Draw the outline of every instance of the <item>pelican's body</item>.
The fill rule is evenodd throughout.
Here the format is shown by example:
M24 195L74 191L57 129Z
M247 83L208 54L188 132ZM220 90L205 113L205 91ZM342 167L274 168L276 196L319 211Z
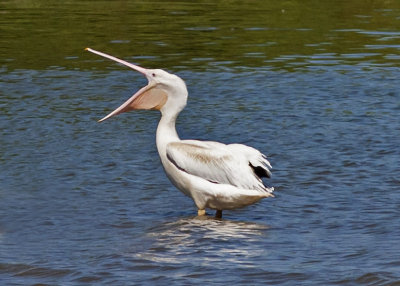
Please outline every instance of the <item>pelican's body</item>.
M184 81L177 76L158 69L156 70L145 69L108 55L91 49L86 50L108 58L128 66L144 74L150 83L141 89L123 104L100 121L102 121L120 113L134 109L159 109L162 115L157 128L156 141L157 147L163 167L168 177L173 184L186 195L192 198L198 209L198 215L204 215L206 208L218 210L216 216L221 216L224 209L233 209L247 206L256 202L265 197L272 197L273 188L264 187L261 177L270 177L270 165L265 156L255 149L241 144L234 144L226 145L219 142L191 140L181 140L176 131L175 125L178 114L186 105L188 93Z

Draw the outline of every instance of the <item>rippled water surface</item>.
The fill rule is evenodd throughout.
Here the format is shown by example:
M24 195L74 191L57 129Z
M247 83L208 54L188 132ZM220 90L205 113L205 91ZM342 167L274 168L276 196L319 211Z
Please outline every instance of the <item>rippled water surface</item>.
M2 285L296 285L400 285L400 148L400 3L388 1L333 1L329 3L293 1L221 1L217 2L87 1L0 1L0 281ZM83 51L86 45L147 67L162 68L179 75L186 81L189 91L188 107L180 114L177 128L182 138L244 143L257 148L267 155L273 166L273 178L265 183L275 186L276 197L239 210L225 211L223 220L196 218L195 204L172 186L163 173L155 146L155 131L159 117L157 111L141 111L126 113L100 124L96 121L115 108L146 83L142 76L116 64Z

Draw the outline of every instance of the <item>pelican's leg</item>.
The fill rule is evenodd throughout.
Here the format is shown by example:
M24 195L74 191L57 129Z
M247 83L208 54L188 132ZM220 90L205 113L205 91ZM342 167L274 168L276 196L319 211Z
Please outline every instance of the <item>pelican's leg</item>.
M215 218L222 218L222 210L216 210Z
M205 209L198 209L198 216L205 216L206 214L206 213Z

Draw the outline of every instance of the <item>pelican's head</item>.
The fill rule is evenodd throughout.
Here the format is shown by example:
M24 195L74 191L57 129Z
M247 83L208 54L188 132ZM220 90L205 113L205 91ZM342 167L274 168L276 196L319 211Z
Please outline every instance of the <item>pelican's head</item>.
M185 107L188 94L186 86L183 80L177 76L160 69L146 69L119 59L104 53L88 48L86 50L99 55L110 59L125 65L145 75L148 80L148 85L142 88L124 103L119 107L103 118L99 122L103 121L115 115L128 111L138 109L153 109L160 110L162 114L168 113L176 115Z

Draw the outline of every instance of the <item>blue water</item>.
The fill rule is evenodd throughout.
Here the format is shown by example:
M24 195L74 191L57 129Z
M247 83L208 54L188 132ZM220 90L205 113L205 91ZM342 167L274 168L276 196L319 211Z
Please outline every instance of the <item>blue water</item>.
M399 9L395 1L375 2L372 6L340 1L327 10L314 0L307 6L294 2L260 4L254 9L253 1L232 5L224 1L199 7L183 1L167 7L162 3L127 1L95 2L71 1L65 4L20 2L1 2L0 82L0 285L400 285L400 119L400 104ZM226 211L222 220L197 218L194 203L173 187L164 174L155 145L155 132L159 118L158 111L140 111L125 113L101 123L96 121L117 107L147 82L141 75L83 50L87 45L147 67L167 69L185 79L189 90L189 103L178 119L177 128L181 138L248 144L265 153L273 166L272 177L266 184L275 187L275 196L243 209ZM178 19L159 26L159 20ZM251 10L253 18L239 16Z
M276 187L276 196L244 209L225 212L224 221L195 219L196 209L191 201L172 186L163 174L154 143L156 126L159 116L155 111L132 112L100 124L95 121L118 105L143 83L143 79L129 71L94 72L55 70L34 71L22 70L2 74L3 86L1 131L2 160L0 214L1 219L0 254L0 277L10 285L39 283L154 284L220 283L255 284L273 283L282 285L331 283L356 284L400 281L400 266L398 242L400 238L398 223L400 201L399 186L399 107L398 69L335 66L296 72L270 71L262 69L233 73L227 72L181 72L181 77L186 79L190 93L189 104L179 118L178 129L182 137L244 143L254 146L267 154L273 165L273 179L266 183Z

